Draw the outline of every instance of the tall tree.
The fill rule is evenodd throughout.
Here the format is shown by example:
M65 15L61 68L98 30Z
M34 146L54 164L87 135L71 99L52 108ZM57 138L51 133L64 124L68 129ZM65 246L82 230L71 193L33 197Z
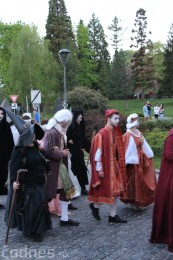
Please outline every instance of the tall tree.
M113 34L111 38L112 42L112 46L114 47L115 51L118 51L120 48L120 42L123 40L121 39L122 33L122 27L119 25L120 21L118 18L118 17L115 16L113 20L112 19L112 24L107 28L111 31L112 31Z
M11 56L10 61L8 74L9 80L9 85L8 92L18 94L20 97L20 101L24 104L26 96L30 97L30 91L33 89L37 89L42 92L43 100L46 103L49 98L52 94L56 95L58 83L57 78L57 71L58 69L57 64L54 59L44 42L39 36L35 27L25 26L18 34L17 38L13 42L10 49Z
M19 22L12 24L11 23L9 24L1 22L0 23L0 71L2 83L5 84L5 87L8 87L8 77L7 73L11 56L10 49L11 43L12 45L13 40L15 40L18 34L23 27L26 25L20 22Z
M71 21L70 16L68 16L64 0L49 0L49 11L46 26L46 35L45 39L49 39L49 47L53 54L55 58L55 59L59 61L58 54L58 53L61 49L66 47L69 46L69 43L74 41L75 40L72 28L72 24Z
M61 49L66 49L66 48L70 50L71 54L69 62L66 64L67 70L66 69L67 73L66 72L67 78L67 85L68 89L73 89L77 84L77 72L78 68L77 49L75 38L72 27L71 19L69 15L68 17L67 11L64 0L49 0L49 11L46 26L46 35L45 39L48 40L49 44L49 48L57 62L60 63L59 57L58 54ZM63 68L62 63L59 70L57 73L59 79L61 83L61 91L63 94L63 84L64 86L63 79L64 79L63 74Z
M153 45L151 41L152 40L147 39L148 33L151 34L151 32L147 32L147 21L146 12L144 9L140 8L136 13L135 24L134 22L135 29L132 30L133 37L131 37L132 43L130 47L138 48L132 59L132 68L134 81L134 85L135 89L140 89L144 93L145 91L149 91L149 90L154 83L155 78L155 74L153 68L153 61L151 53L152 51Z
M131 74L130 64L128 61L128 56L126 52L121 49L120 51L115 51L115 54L112 61L111 66L110 86L110 88L109 95L111 99L123 99L127 100L127 98L132 94L131 87L132 89Z
M168 38L164 53L164 63L163 78L160 91L162 95L166 95L171 96L173 95L173 23L170 28L170 30L168 34Z
M88 26L89 34L90 46L91 56L92 58L95 62L96 68L96 72L98 76L98 82L93 84L92 87L96 89L100 89L102 93L106 95L108 92L108 79L110 68L110 55L107 49L108 48L108 44L106 40L106 38L102 25L101 25L99 20L93 12L93 14L91 19L89 22Z
M79 65L78 74L77 79L78 77L78 85L81 86L86 86L91 88L92 84L96 82L97 82L97 76L94 72L95 70L94 65L95 65L93 60L91 58L91 53L89 47L89 42L88 29L84 24L82 20L81 19L77 27L77 37L78 53Z

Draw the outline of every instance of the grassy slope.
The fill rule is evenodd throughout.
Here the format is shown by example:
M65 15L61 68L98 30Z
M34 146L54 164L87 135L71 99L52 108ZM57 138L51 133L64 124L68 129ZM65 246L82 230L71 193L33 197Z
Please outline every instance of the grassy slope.
M119 110L122 114L127 115L128 115L132 113L143 113L143 107L144 103L148 100L137 100L133 99L135 100L126 100L128 101L120 100L113 100L109 102L110 107ZM153 108L155 104L156 103L161 104L161 102L164 106L165 110L165 116L168 117L173 117L173 99L169 98L171 99L161 99L149 100ZM153 114L153 109L152 111L152 116Z

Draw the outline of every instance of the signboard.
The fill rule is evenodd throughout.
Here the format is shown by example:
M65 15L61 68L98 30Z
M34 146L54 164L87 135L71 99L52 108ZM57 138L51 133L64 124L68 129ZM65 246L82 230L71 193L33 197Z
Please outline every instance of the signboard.
M17 103L12 103L11 105L11 109L17 109Z
M41 94L40 90L31 90L31 103L34 104L41 104Z
M13 103L16 103L17 99L18 99L19 95L9 95L9 97Z

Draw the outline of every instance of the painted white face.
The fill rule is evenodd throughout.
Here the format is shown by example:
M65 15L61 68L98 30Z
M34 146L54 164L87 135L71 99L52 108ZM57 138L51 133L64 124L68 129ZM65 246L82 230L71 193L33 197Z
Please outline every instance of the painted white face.
M76 121L78 122L81 122L82 120L82 115L81 114L77 117Z
M3 119L4 117L4 113L1 109L0 111L0 123Z
M114 113L110 119L110 122L112 126L118 126L119 122L119 115L115 114Z

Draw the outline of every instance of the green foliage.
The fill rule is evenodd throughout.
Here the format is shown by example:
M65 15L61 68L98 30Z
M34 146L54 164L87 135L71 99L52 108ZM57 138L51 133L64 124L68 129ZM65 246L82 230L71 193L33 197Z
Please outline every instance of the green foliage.
M99 92L101 91L92 90L86 87L77 87L67 93L68 101L68 106L73 108L77 107L83 110L84 111L95 110L99 112L103 112L108 106L108 100Z
M151 147L153 151L155 156L160 158L161 159L163 149L166 137L167 137L168 131L161 131L161 130L157 128L152 131L147 133L148 134L144 133L143 133L147 141Z
M162 84L160 89L160 93L168 96L172 97L173 93L173 23L170 29L168 37L167 44L165 48L164 57L164 64L163 77Z

